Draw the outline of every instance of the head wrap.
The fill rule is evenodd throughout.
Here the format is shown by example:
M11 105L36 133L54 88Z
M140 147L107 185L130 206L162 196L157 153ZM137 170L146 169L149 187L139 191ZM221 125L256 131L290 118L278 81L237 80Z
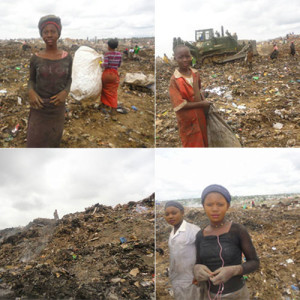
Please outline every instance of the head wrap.
M209 193L215 192L220 193L223 197L224 195L225 200L230 204L231 200L231 196L228 190L224 187L220 185L214 184L206 187L203 191L201 197L202 201L202 205L203 204L206 197Z
M176 207L177 208L183 212L184 212L184 207L179 202L175 201L171 200L173 201L168 201L165 205L165 209L172 206L172 207Z
M62 27L60 18L54 15L48 15L41 18L38 24L39 32L40 32L40 36L42 36L42 31L47 24L53 24L57 28L59 36L60 38L61 32Z

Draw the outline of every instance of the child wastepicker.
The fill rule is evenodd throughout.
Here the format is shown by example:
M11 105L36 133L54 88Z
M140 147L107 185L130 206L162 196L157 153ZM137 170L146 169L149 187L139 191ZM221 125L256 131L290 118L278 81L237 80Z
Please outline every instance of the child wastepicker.
M117 93L120 80L119 78L118 69L120 67L122 58L121 53L114 50L118 47L118 39L110 39L108 42L108 52L105 53L104 58L104 63L101 65L104 70L102 76L102 83L101 102L107 106L111 109L111 112L113 115L118 105L117 101L118 93Z
M210 102L206 101L202 92L201 91L201 80L198 72L190 67L192 61L192 57L189 48L184 45L177 45L174 50L174 57L178 65L178 67L171 78L169 90L171 102L177 118L180 136L183 147L208 147L206 120L205 114L209 111Z
M195 277L198 282L205 282L207 286L207 291L200 300L218 300L222 299L231 300L249 300L249 294L242 275L253 272L259 268L259 259L257 255L250 236L247 230L243 225L231 222L225 218L228 209L231 201L231 196L227 189L220 185L213 184L205 188L202 193L202 204L210 223L207 227L197 233L196 240L196 264L194 269ZM242 253L245 256L246 262L242 262Z
M194 279L193 270L196 260L195 236L200 229L198 226L188 223L183 219L184 213L184 207L179 202L173 201L168 201L165 206L165 219L173 228L170 234L168 245L169 245L170 257L170 278L175 299L178 300L193 300L200 299L200 288L193 284Z

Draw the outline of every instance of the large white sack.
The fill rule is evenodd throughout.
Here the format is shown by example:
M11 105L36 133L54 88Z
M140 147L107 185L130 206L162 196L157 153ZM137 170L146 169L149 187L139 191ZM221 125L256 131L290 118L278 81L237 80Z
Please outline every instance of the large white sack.
M89 47L85 46L81 46L75 53L73 61L72 72L72 81L70 95L71 93L72 97L79 101L85 98L95 98L99 96L101 92L102 88L102 83L101 79L102 75L102 72L99 61L103 60L103 56L98 53L93 49Z

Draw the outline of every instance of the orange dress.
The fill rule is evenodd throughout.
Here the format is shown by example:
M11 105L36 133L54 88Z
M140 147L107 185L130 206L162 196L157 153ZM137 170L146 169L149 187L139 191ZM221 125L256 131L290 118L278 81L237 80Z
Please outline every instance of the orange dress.
M189 83L187 81L177 69L176 69L172 77L171 76L169 91L171 101L173 108L176 113L181 141L183 147L208 147L206 120L205 114L202 108L182 110L183 106L188 102L194 102L194 91L193 86ZM199 89L201 89L201 82L199 74L196 69L192 69L193 80L198 81Z

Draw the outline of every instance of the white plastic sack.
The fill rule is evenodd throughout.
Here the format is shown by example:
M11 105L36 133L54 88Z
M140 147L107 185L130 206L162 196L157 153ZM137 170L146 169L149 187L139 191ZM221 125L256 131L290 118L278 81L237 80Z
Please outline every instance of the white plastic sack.
M101 79L102 75L102 71L99 62L103 60L103 56L98 53L93 49L89 47L85 46L81 46L75 53L72 69L72 80L71 89L70 93L72 97L79 101L86 98L95 98L99 96L101 92L102 88L102 83Z
M152 74L146 75L142 73L126 73L124 81L124 83L141 86L147 86L155 83L154 75Z

